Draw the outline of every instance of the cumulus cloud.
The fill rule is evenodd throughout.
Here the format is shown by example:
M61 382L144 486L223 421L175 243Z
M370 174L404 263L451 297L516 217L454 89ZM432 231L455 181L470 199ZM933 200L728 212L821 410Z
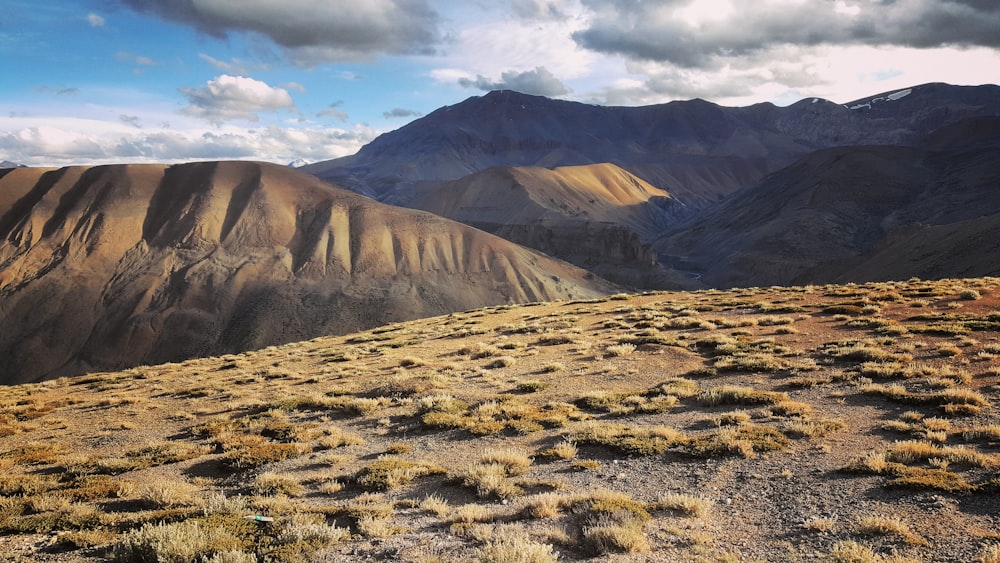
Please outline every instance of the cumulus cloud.
M459 78L458 83L463 87L480 89L484 91L497 90L513 90L527 94L551 97L563 95L571 92L563 83L544 67L537 67L533 70L521 72L511 71L502 72L500 81L493 81L481 75L477 75L476 79L464 78Z
M383 117L387 119L400 118L418 117L422 115L422 113L417 111L408 109L400 108L395 108L389 111L383 112Z
M241 76L220 75L200 88L179 88L180 93L187 97L189 105L181 110L184 114L201 118L217 123L232 120L259 121L258 113L283 109L295 110L292 98L287 89L270 86L264 82Z
M727 0L710 4L693 0L666 0L659 2L636 2L616 0L582 0L593 13L589 26L572 34L578 44L586 48L636 59L666 62L686 68L719 68L738 58L769 51L780 46L864 45L875 46L890 45L924 48L946 46L979 46L1000 47L1000 4L983 0L896 0L892 1L840 0L819 2L791 0L769 1Z
M92 13L91 13L86 16L86 20L90 26L97 28L105 26L106 21L102 16Z
M364 59L384 54L431 54L440 39L440 17L425 0L290 0L279 2L267 0L246 0L239 2L205 1L119 0L138 12L150 13L167 20L186 24L212 36L223 38L232 32L254 32L265 36L285 49L291 60L305 67L324 62Z

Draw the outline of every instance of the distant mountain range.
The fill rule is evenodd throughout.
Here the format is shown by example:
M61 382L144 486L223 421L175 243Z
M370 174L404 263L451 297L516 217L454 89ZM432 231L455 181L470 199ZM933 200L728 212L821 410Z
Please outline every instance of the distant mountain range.
M942 247L934 251L936 258L885 261L890 244L898 258L901 244L916 244L924 229L956 229L951 223L972 219L966 215L993 209L991 190L978 188L959 161L970 149L964 139L975 136L984 161L976 173L996 184L999 172L991 168L997 138L990 119L1000 115L1000 86L957 86L934 83L879 94L841 105L813 97L782 108L767 103L733 109L698 100L643 107L602 107L500 91L445 107L377 139L352 156L307 166L302 169L376 199L445 215L590 268L618 282L645 288L725 286L878 279L903 275L939 276L1000 273L1000 255L983 254L974 267L952 263ZM611 190L619 180L580 177L591 165L613 166L650 198L626 204L595 198L603 213L559 201L569 196L563 180L539 170L575 167L577 185ZM931 190L920 212L893 191ZM977 206L964 212L929 213L927 207ZM610 210L618 204L635 208L628 213ZM488 212L469 200L490 201ZM540 205L546 209L544 215L530 211ZM644 219L637 224L634 212L641 210ZM949 236L961 239L964 227ZM795 190L815 191L813 198Z
M719 198L752 185L767 175L816 150L840 146L913 144L936 129L968 117L1000 114L1000 85L968 87L934 83L840 104L812 97L786 107L765 103L744 107L723 107L700 99L640 107L605 107L551 99L508 91L497 91L437 110L397 130L379 136L354 155L307 166L302 169L347 188L391 203L406 202L410 186L425 180L453 180L495 166L534 166L549 167L612 163L667 192L689 207L704 207L717 202Z
M926 84L842 104L811 98L783 108L768 104L732 109L697 100L634 108L593 106L501 91L445 107L377 139L352 156L299 168L250 162L0 169L0 378L2 384L240 351L324 335L352 332L389 322L507 303L591 297L627 289L753 286L1000 274L1000 87Z

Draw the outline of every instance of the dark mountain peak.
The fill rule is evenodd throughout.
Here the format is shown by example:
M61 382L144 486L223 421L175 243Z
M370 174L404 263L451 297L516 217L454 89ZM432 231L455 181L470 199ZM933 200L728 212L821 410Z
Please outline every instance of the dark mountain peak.
M542 96L528 94L514 90L504 89L500 90L493 90L482 96L471 98L469 99L478 99L492 103L503 102L514 102L518 103L535 101L539 102L543 101L547 102L558 101Z

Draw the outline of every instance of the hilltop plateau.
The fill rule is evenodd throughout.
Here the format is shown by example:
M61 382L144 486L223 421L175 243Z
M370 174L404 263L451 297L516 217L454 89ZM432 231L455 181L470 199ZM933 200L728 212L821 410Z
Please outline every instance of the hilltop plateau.
M870 562L995 561L1000 555L1000 415L1000 279L981 278L631 295L480 309L249 352L1 388L0 393L0 551L13 561L81 563L109 558L116 561L556 561L799 561Z

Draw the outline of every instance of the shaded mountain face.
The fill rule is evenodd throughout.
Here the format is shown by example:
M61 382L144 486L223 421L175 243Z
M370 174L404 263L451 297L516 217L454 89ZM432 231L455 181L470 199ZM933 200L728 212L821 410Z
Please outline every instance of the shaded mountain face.
M385 206L286 167L258 163L224 162L172 166L130 165L49 169L24 168L0 171L0 331L0 383L17 383L92 370L162 362L233 352L331 334L342 334L390 322L497 304L597 296L617 289L586 272L475 229L425 213Z
M754 184L769 174L818 149L856 145L910 145L938 128L973 116L1000 115L1000 86L959 87L942 84L927 84L842 105L819 99L808 99L784 108L766 104L731 109L700 100L642 107L604 107L554 100L507 91L495 92L440 109L397 130L381 136L350 157L307 166L305 170L356 191L389 202L404 201L415 183L427 180L452 180L496 166L558 166L613 163L667 192L690 209L708 208L722 197Z
M413 186L402 203L408 207L424 210L470 225L583 267L608 280L630 287L652 288L683 287L688 281L685 277L671 274L660 265L655 250L648 244L671 223L674 214L683 213L683 206L672 199L670 195L611 163L550 169L539 167L499 167L472 174L453 181L426 181Z
M937 130L915 146L847 147L817 151L734 196L696 220L678 226L653 244L663 253L701 273L701 281L712 287L781 285L805 283L996 275L1000 274L1000 244L996 236L1000 220L1000 118L969 119Z

